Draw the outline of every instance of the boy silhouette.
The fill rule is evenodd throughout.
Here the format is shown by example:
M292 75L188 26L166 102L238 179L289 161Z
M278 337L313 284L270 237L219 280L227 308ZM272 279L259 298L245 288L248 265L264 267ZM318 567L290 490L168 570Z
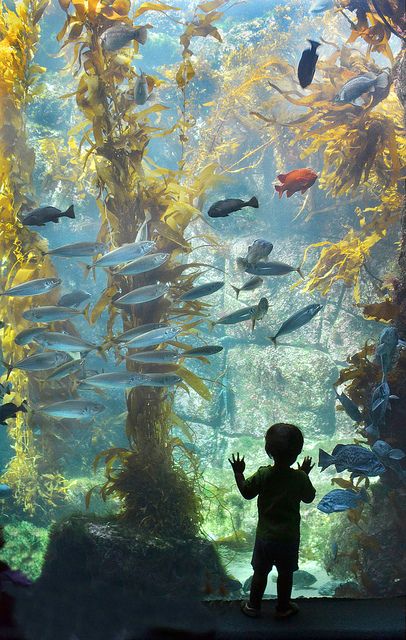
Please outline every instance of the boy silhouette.
M277 586L277 603L274 616L278 618L286 618L298 612L299 608L290 599L291 595L294 571L298 570L298 556L300 537L300 502L311 503L314 499L316 492L308 476L313 466L311 457L306 457L296 470L291 468L303 448L303 435L299 428L291 424L277 423L268 428L265 437L265 451L274 461L274 465L262 466L250 478L244 479L245 462L243 458L233 456L229 461L233 469L238 489L244 498L252 499L258 495L258 522L254 549L251 563L254 570L249 601L241 604L242 613L251 617L259 617L261 610L261 604L269 573L275 564L278 573Z

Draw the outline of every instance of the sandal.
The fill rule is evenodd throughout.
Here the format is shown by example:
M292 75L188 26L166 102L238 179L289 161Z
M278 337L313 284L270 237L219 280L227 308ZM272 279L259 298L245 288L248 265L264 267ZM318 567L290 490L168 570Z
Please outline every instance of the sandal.
M247 616L252 618L256 618L260 617L261 613L259 609L256 609L250 606L249 602L242 602L241 605L241 611Z
M299 612L299 608L295 603L291 602L290 601L288 609L282 610L277 610L279 609L275 607L274 618L278 619L282 619L290 617L298 613Z

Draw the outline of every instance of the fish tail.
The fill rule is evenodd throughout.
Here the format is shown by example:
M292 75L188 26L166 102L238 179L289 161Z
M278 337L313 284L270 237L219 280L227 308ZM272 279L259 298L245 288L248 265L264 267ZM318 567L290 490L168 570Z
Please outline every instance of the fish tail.
M283 193L284 189L283 185L273 185L275 186L275 190L278 192L279 198L282 198Z
M296 270L298 274L299 274L302 279L304 279L304 277L303 273L301 269L301 264Z
M90 303L87 305L86 305L82 312L85 318L90 325Z
M277 337L278 336L268 336L268 337L273 343L276 348L277 345L276 341Z
M255 208L259 208L259 205L258 200L255 196L250 199L250 200L246 202L244 206L249 206Z
M106 350L105 346L102 344L96 348L96 350L105 361L107 361Z
M25 401L24 399L19 407L19 410L24 413L27 413L28 411L27 407L28 403L28 402L25 398Z
M84 273L84 278L86 279L89 274L89 273L92 268L92 266L82 262L78 262L81 267Z
M40 249L41 256L44 257L49 254L48 253L48 252L41 250Z
M321 467L321 471L325 470L329 466L334 463L334 457L326 452L322 449L319 449L319 459L318 466Z
M231 284L232 289L236 292L236 299L240 298L239 297L239 294L241 290L241 289L232 285Z
M312 49L316 50L321 44L320 42L309 39L307 39L312 48Z
M1 359L0 360L0 361L5 368L7 369L7 374L6 379L7 381L9 377L14 367L15 366L11 363L8 363Z
M68 209L62 214L66 217L70 217L69 218L75 219L75 217L74 206L72 205L68 207Z
M148 31L147 26L140 26L142 27L138 27L134 28L134 39L139 43L143 45L146 43L148 35Z
M254 316L252 319L252 331L254 331L256 323L256 319Z
M383 72L376 77L375 86L379 88L385 88L388 86L389 82L389 74L385 72Z

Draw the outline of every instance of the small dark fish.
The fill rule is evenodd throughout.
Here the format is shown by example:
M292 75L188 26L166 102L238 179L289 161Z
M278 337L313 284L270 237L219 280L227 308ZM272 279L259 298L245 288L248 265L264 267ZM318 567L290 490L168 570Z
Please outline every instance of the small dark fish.
M298 67L298 77L301 88L305 88L312 83L315 72L317 61L319 56L317 54L317 48L322 45L319 42L311 40L308 40L312 48L308 49L305 49L302 54Z
M57 306L78 308L82 303L91 298L91 294L83 290L76 290L69 293L63 295L58 302Z
M259 262L254 265L249 265L245 268L245 272L265 277L266 276L280 276L288 274L293 272L297 272L302 278L304 277L299 266L296 268L292 266L282 262L273 261L271 262Z
M74 208L72 204L65 212L52 206L46 206L35 209L27 214L22 220L22 224L26 226L44 226L48 222L58 223L60 218L65 217L74 219L75 217Z
M218 345L205 345L200 347L187 349L180 354L183 357L198 357L217 354L223 350L223 347Z
M244 291L249 291L254 290L259 287L263 283L263 279L262 278L258 276L253 276L255 277L250 278L246 283L239 288L232 285L231 286L236 293L236 298L238 299L241 291L246 292Z
M385 468L373 451L361 446L355 445L349 445L337 444L333 450L331 455L326 452L322 449L319 449L319 460L318 464L322 472L331 465L335 465L337 472L341 472L347 470L351 471L354 477L361 475L371 477L380 475L385 472Z
M335 512L339 512L351 509L356 509L363 502L368 502L368 495L363 487L359 492L353 490L341 489L336 489L325 494L316 507L321 511L328 514Z
M210 295L216 292L224 286L224 281L213 281L205 284L194 287L180 296L180 300L189 301L196 300L196 299Z
M7 425L6 420L11 418L15 418L18 412L27 413L27 401L25 400L19 406L12 402L4 403L0 408L0 424Z
M146 25L138 27L134 27L123 23L118 23L113 26L105 30L100 37L100 40L104 49L111 52L116 51L128 45L132 40L136 40L139 44L145 44L147 40L148 32L150 25Z
M259 204L257 199L254 195L249 201L244 201L240 199L229 199L218 201L211 206L208 211L208 216L213 218L222 217L227 217L231 213L239 211L244 207L249 207L258 208Z
M357 423L362 422L363 418L362 415L357 406L346 394L342 393L340 394L334 389L337 398L343 407L348 416Z
M310 304L294 314L287 320L283 323L275 336L268 336L276 346L276 340L279 336L287 334L292 332L300 328L312 320L315 315L321 310L323 305L317 304Z
M146 75L140 70L140 75L137 79L135 84L134 95L134 100L137 105L144 105L148 100L150 96L148 89L148 85Z

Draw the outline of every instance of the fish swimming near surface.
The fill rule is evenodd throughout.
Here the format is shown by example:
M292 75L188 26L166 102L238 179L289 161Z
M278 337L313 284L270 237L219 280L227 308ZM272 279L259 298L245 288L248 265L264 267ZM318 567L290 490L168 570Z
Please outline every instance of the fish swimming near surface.
M63 295L59 300L57 306L78 308L83 303L91 298L91 294L83 290L76 290L69 293Z
M34 341L34 337L40 335L46 329L38 327L30 328L20 331L14 339L15 343L20 346L25 346Z
M157 329L167 328L170 326L166 323L149 323L137 326L122 333L116 336L111 337L110 341L119 344L125 344L130 342L137 337L141 335Z
M19 405L14 404L16 403L11 402L7 402L0 406L0 424L8 426L6 420L16 417L18 412L27 413L27 401L25 400Z
M142 377L141 374L125 371L127 372L117 372L97 374L97 375L84 378L82 383L103 389L124 389L139 386L142 381Z
M363 105L362 95L366 93L374 93L376 89L384 89L389 86L390 78L388 72L383 72L377 75L373 73L366 73L355 77L346 82L334 98L334 103L350 103L359 106Z
M101 34L100 39L102 46L105 51L113 52L129 45L132 40L136 40L140 44L144 45L146 43L148 35L148 29L152 25L145 25L137 27L122 23L116 23L116 24L108 28Z
M56 418L62 418L88 420L92 418L105 410L105 406L99 403L85 399L73 399L54 403L40 407L38 411Z
M154 254L150 254L136 259L117 269L114 273L118 275L139 275L137 274L145 273L158 268L167 262L171 255L167 253L156 253Z
M283 323L275 336L268 336L271 341L276 345L276 341L278 337L288 334L300 328L312 320L317 313L322 309L323 305L317 304L310 304L297 312L285 321Z
M291 171L286 174L278 174L277 179L283 184L279 185L275 185L275 189L278 193L280 198L282 198L284 192L287 191L287 197L290 198L294 193L299 191L303 194L314 184L318 177L317 173L312 168L303 168L297 169Z
M329 10L333 9L335 6L335 0L313 0L313 1L310 7L310 13L314 15L320 15Z
M204 356L217 354L223 350L223 347L219 345L202 345L204 346L184 350L180 355L183 357L196 357L196 358Z
M42 333L34 337L34 341L43 347L50 350L61 351L85 353L97 349L101 348L97 345L86 341L79 337L74 336L67 333L44 331Z
M246 259L247 263L251 265L255 265L259 261L269 256L273 249L273 244L267 240L261 239L256 239L253 244L248 247Z
M308 49L305 49L302 54L298 67L298 77L301 88L305 88L312 83L315 72L318 59L317 48L322 45L319 42L311 40L308 40L312 48Z
M255 276L251 278L245 283L240 287L237 287L233 285L231 285L232 289L236 292L236 297L238 300L240 292L250 291L254 290L263 284L263 280L260 276Z
M40 322L45 323L68 319L72 319L77 316L84 315L82 311L68 307L56 306L45 306L41 307L37 307L27 310L22 313L22 317L27 320L35 322Z
M364 447L357 445L349 445L337 444L333 450L331 455L326 452L322 449L319 449L319 460L318 464L322 472L331 465L335 465L337 472L341 472L346 470L351 471L353 478L360 475L370 477L379 476L385 472L385 468L374 452Z
M156 246L154 241L142 241L125 244L103 255L90 265L83 265L88 271L96 267L104 267L102 268L113 267L126 263L141 257L151 252Z
M345 413L353 420L358 423L363 421L363 417L356 404L344 393L339 393L334 389L336 397L344 409Z
M41 252L43 256L48 255L53 256L70 258L73 257L81 257L94 256L98 255L106 250L106 246L105 243L97 242L80 242L78 243L64 245L48 251L43 251Z
M148 87L147 76L140 69L140 75L137 79L135 83L134 94L134 100L136 104L140 106L146 103L150 97L150 93Z
M216 292L224 286L224 281L215 281L196 286L181 295L178 299L185 301L190 301L198 299L212 294Z
M181 355L178 351L172 350L158 349L160 350L153 350L140 352L127 356L127 360L135 362L152 363L161 364L174 363L178 362Z
M61 285L61 278L42 278L25 282L10 288L0 293L0 296L18 297L43 295Z
M42 371L55 368L73 359L69 354L61 351L53 351L51 352L43 352L28 356L14 363L7 363L3 361L2 362L8 372L7 378L8 378L12 370L16 369L30 372L31 371Z
M271 262L258 262L253 266L249 265L245 268L245 272L248 273L264 277L267 276L280 276L288 274L293 272L297 272L302 278L304 277L300 267L294 267L282 262L273 261Z
M236 199L232 198L219 201L215 202L208 210L208 216L213 218L222 217L227 217L231 213L239 211L244 207L258 208L259 204L257 199L254 195L249 201L244 201L240 199Z
M74 207L71 204L66 211L62 211L59 209L52 206L45 206L33 210L24 216L21 223L26 226L44 226L48 222L59 223L59 218L65 217L74 219L75 217Z
M268 298L262 297L257 305L253 305L249 307L245 307L222 317L218 320L214 321L209 321L209 325L212 329L216 324L236 324L248 320L252 320L252 330L254 330L256 322L262 319L266 314L269 307Z
M316 508L325 513L329 514L359 507L362 502L369 502L368 495L363 487L359 492L353 490L343 489L336 489L325 494L318 504Z
M157 284L148 285L135 289L112 301L113 306L129 306L151 302L160 298L166 294L170 289L169 285L165 283L155 283Z

